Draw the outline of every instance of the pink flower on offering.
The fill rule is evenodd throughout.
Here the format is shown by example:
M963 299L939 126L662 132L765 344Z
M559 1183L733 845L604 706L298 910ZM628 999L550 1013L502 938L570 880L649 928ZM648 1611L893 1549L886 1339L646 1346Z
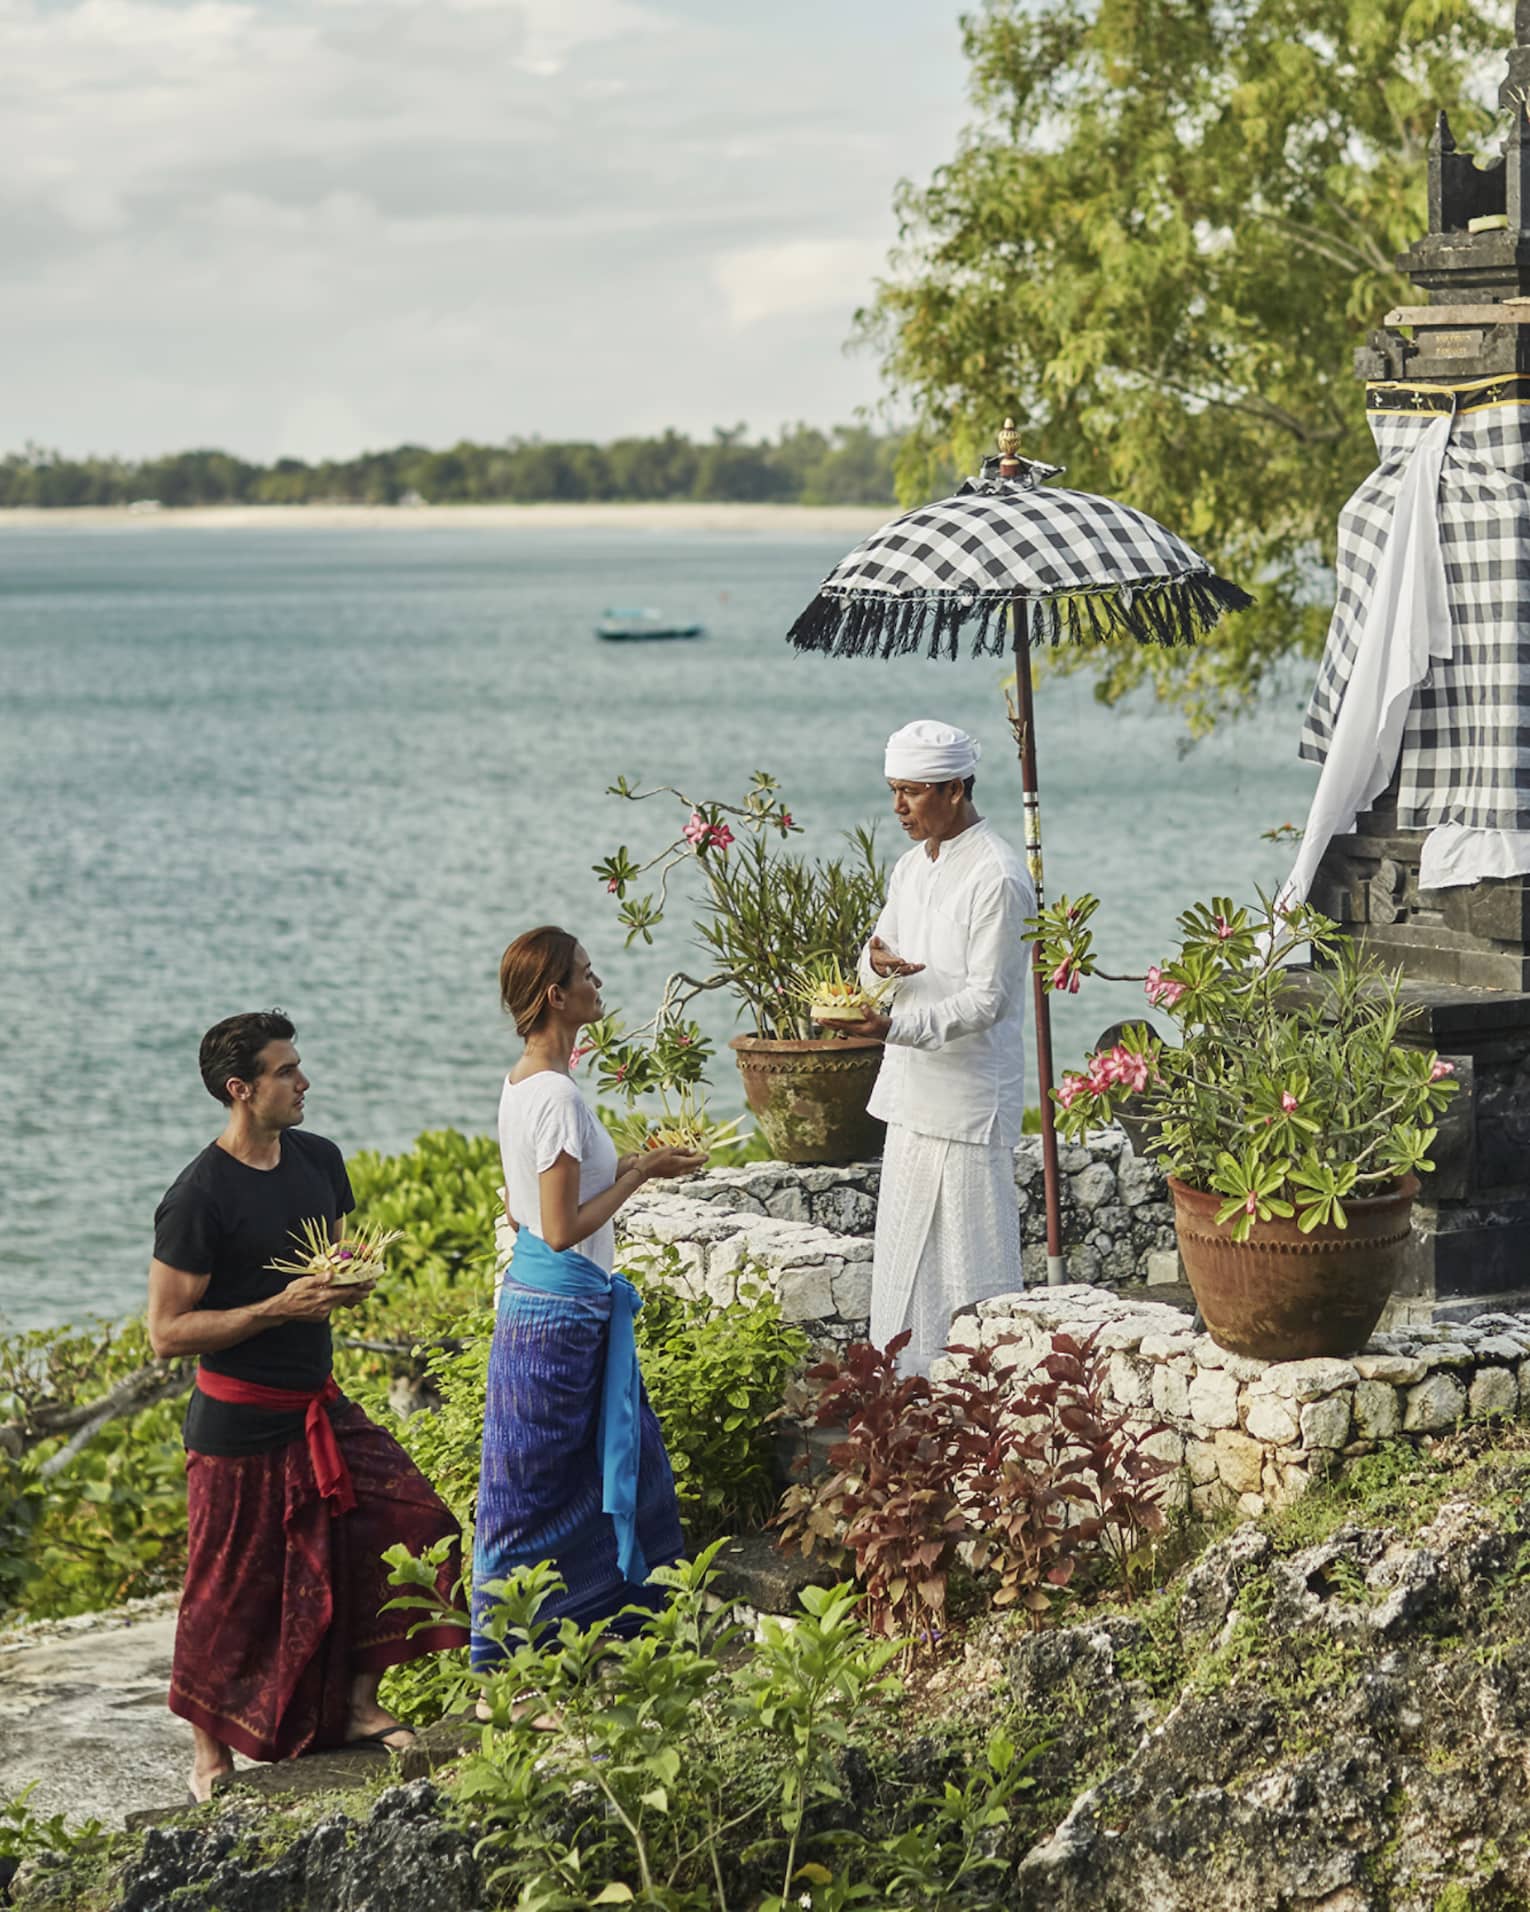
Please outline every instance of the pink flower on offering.
M1454 1076L1456 1072L1454 1064L1436 1056L1431 1069L1431 1081L1436 1081Z
M1281 1096L1281 1107L1283 1112L1288 1114L1294 1112L1299 1105L1298 1098L1289 1091L1284 1091Z
M682 833L686 841L699 848L710 827L700 812L693 810Z

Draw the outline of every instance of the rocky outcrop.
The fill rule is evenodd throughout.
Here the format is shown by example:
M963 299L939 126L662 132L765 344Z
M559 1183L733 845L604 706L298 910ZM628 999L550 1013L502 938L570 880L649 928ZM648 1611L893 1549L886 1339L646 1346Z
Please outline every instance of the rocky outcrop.
M338 1811L316 1822L273 1857L262 1849L262 1816L252 1809L227 1808L211 1823L190 1822L153 1828L144 1837L142 1851L122 1875L112 1912L178 1912L189 1906L216 1907L219 1912L441 1912L478 1912L487 1902L471 1836L444 1821L442 1796L428 1780L383 1790L365 1817L354 1819ZM22 1903L28 1907L70 1903L48 1897L46 1868L32 1870Z
M1353 1525L1285 1558L1252 1524L1210 1549L1181 1581L1171 1626L1155 1634L1126 1620L1035 1636L1014 1652L1008 1677L1018 1699L1058 1723L1044 1759L1064 1794L1068 1776L1107 1769L1019 1859L1010 1905L1052 1912L1297 1912L1418 1912L1530 1904L1530 1562L1517 1515L1530 1468L1510 1468L1494 1491L1449 1499L1420 1531Z

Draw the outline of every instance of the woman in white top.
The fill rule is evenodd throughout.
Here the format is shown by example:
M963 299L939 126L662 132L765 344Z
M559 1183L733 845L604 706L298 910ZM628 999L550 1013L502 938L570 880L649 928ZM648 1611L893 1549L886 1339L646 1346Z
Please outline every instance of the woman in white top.
M599 980L583 947L567 931L545 926L515 939L500 962L501 999L526 1045L500 1092L499 1131L508 1210L517 1234L514 1256L502 1288L490 1357L474 1558L472 1665L488 1670L504 1656L483 1625L494 1603L484 1589L517 1566L553 1560L566 1588L543 1608L543 1618L589 1624L629 1606L657 1603L642 1587L651 1568L677 1559L684 1549L670 1465L638 1375L632 1329L637 1293L613 1268L615 1211L648 1179L688 1174L704 1166L705 1157L672 1148L621 1157L570 1077L571 1054L583 1026L603 1015Z

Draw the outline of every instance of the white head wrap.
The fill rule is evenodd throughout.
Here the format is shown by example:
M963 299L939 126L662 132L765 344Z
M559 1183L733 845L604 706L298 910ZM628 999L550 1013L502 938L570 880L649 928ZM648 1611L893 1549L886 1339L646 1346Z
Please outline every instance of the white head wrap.
M974 774L982 750L977 740L958 728L935 720L921 719L904 726L889 738L885 752L884 775L889 780L940 783Z

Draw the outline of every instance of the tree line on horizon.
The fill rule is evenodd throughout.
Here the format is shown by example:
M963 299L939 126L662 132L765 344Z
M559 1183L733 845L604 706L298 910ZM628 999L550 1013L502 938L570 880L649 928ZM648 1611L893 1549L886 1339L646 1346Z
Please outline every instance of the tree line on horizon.
M609 502L712 502L828 504L890 504L895 498L894 466L901 440L856 425L822 431L799 423L770 438L751 439L743 426L716 430L707 442L670 430L657 437L626 437L605 445L513 438L497 446L464 441L442 452L412 445L313 464L287 457L265 466L219 450L192 450L141 461L96 457L73 459L31 444L0 459L0 507L123 506L150 499L167 508L214 505Z

